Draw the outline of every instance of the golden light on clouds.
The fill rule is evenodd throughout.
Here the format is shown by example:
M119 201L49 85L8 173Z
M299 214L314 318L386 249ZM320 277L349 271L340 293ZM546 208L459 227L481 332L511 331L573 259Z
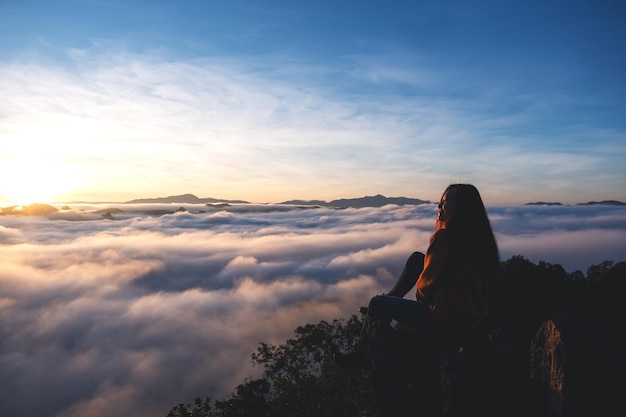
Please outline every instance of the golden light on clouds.
M181 204L70 203L68 209L42 215L0 215L0 328L3 332L3 348L0 352L0 415L23 415L24 404L32 405L31 417L107 417L111 415L162 416L180 400L200 395L223 398L245 379L261 371L248 360L260 342L275 344L284 342L298 325L351 316L368 298L389 290L411 252L427 248L436 213L436 204L351 209L311 208L304 211L300 205L256 204L233 204L219 208L198 204L185 204L186 212L174 212ZM535 262L559 263L568 271L581 270L605 260L622 260L626 249L626 209L621 206L526 206L487 207L503 261L518 253ZM54 375L54 385L41 375ZM113 404L115 412L100 404ZM45 169L57 172L48 164Z

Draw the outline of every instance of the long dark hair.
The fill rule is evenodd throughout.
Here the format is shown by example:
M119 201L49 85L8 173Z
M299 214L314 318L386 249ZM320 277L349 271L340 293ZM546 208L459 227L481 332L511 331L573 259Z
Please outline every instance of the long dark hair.
M470 184L450 184L444 192L453 193L456 200L455 212L446 224L446 228L450 236L450 242L453 251L465 247L469 251L470 261L485 275L493 279L498 277L500 269L500 259L497 244L482 199L476 187Z

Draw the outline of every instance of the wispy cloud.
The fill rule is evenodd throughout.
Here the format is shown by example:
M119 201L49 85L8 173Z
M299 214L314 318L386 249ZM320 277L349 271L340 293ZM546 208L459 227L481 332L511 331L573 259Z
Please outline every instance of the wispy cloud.
M336 210L263 205L232 206L229 211L199 212L207 207L187 205L189 211L160 217L139 214L131 210L154 209L160 206L122 206L127 212L115 215L118 220L96 220L92 210L110 206L76 205L72 211L62 211L51 218L3 216L0 220L0 328L4 329L0 353L0 414L18 414L27 408L32 416L108 416L112 413L142 416L164 415L175 403L206 395L221 399L246 377L260 372L248 360L259 342L281 343L298 325L350 316L373 295L389 290L411 251L426 249L433 225L435 205ZM606 260L621 261L626 250L626 211L620 207L493 207L489 209L503 259L520 253L532 260L560 263L570 272Z
M96 191L120 199L144 189L148 195L184 192L257 201L279 201L294 198L333 198L381 193L435 199L451 179L488 185L495 196L506 195L509 202L516 202L509 187L544 199L536 184L559 184L550 190L558 201L572 202L571 190L582 184L588 199L607 199L621 187L623 169L614 161L623 151L623 147L599 154L585 151L594 146L611 147L623 135L616 131L597 136L582 125L576 134L551 136L551 149L544 148L545 137L524 133L523 127L534 122L534 116L520 109L494 112L505 94L457 94L454 75L435 75L425 65L424 81L414 81L410 74L420 74L410 59L388 65L345 60L337 66L306 65L280 55L259 58L221 57L170 60L158 54L137 54L107 42L92 48L70 51L71 62L54 66L26 60L9 62L0 66L0 85L6 96L1 105L2 134L10 145L2 150L3 175L21 165L32 170L57 173L54 183L68 185L61 192L94 200ZM553 143L594 136L594 145L560 148ZM595 174L612 165L602 186L595 187ZM335 81L353 79L342 87ZM531 102L545 102L543 96ZM420 84L430 85L422 92Z

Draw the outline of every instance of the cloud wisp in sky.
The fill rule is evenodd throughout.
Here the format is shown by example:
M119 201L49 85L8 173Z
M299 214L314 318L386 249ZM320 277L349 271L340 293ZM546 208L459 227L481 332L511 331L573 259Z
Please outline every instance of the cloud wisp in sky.
M54 6L9 0L0 4L0 141L0 175L17 179L0 187L0 200L117 201L190 192L202 196L262 202L296 199L330 199L379 194L435 199L450 182L474 182L493 203L507 205L538 201L580 202L611 199L624 200L625 148L624 102L626 62L621 46L626 33L621 20L625 7L618 2L596 4L528 1L522 4L503 4L487 0L469 6L464 2L392 2L381 5L354 2L305 4L265 1L262 8L255 2L121 2L57 1Z
M305 210L295 207L251 206L201 213L207 207L187 206L188 211L160 217L129 213L115 215L119 220L95 220L86 210L62 211L55 218L2 216L0 225L0 327L3 336L0 345L0 415L105 417L111 415L162 416L179 401L190 401L197 395L221 399L246 377L260 372L248 361L259 342L280 343L299 325L348 316L375 294L389 290L411 251L425 251L432 230L435 206L429 205L336 210L323 208ZM536 262L540 260L562 264L569 272L606 260L622 261L626 248L626 212L623 207L524 207L494 207L489 210L503 260L519 253ZM105 206L85 206L81 209L99 209Z
M606 173L601 195L591 191L573 201L572 191L596 180L595 170L600 166L609 171L621 172L616 159L626 151L618 132L579 129L560 133L557 147L554 136L548 146L540 135L518 135L513 141L510 130L530 121L525 113L492 115L490 111L502 97L476 101L461 97L408 97L391 93L374 98L361 94L338 94L311 75L307 85L281 76L293 64L287 61L274 62L274 73L246 68L251 63L233 59L205 59L188 62L168 62L159 57L120 52L105 60L87 51L74 72L62 67L51 68L33 64L11 64L0 67L0 87L9 94L0 106L4 115L3 130L10 142L3 152L2 176L19 171L21 180L4 192L8 195L48 189L57 199L103 201L126 200L137 196L139 190L151 190L147 198L169 190L171 195L186 192L223 198L278 202L294 198L342 198L350 188L350 197L379 193L425 197L434 200L452 177L464 182L477 182L492 200L522 203L533 200L572 202L600 199L620 199L621 176ZM513 188L526 199L518 202L508 195Z

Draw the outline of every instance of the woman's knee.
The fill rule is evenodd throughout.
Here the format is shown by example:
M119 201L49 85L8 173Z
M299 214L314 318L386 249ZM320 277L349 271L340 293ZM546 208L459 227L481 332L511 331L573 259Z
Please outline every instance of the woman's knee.
M413 252L409 257L407 262L410 263L415 264L419 264L423 266L425 256L423 253L419 252Z
M423 253L419 252L414 252L408 258L405 266L405 270L417 279L416 275L420 274L424 267L424 261L425 257Z
M370 301L368 307L368 315L372 318L377 318L380 316L381 306L384 302L384 295L375 295Z

